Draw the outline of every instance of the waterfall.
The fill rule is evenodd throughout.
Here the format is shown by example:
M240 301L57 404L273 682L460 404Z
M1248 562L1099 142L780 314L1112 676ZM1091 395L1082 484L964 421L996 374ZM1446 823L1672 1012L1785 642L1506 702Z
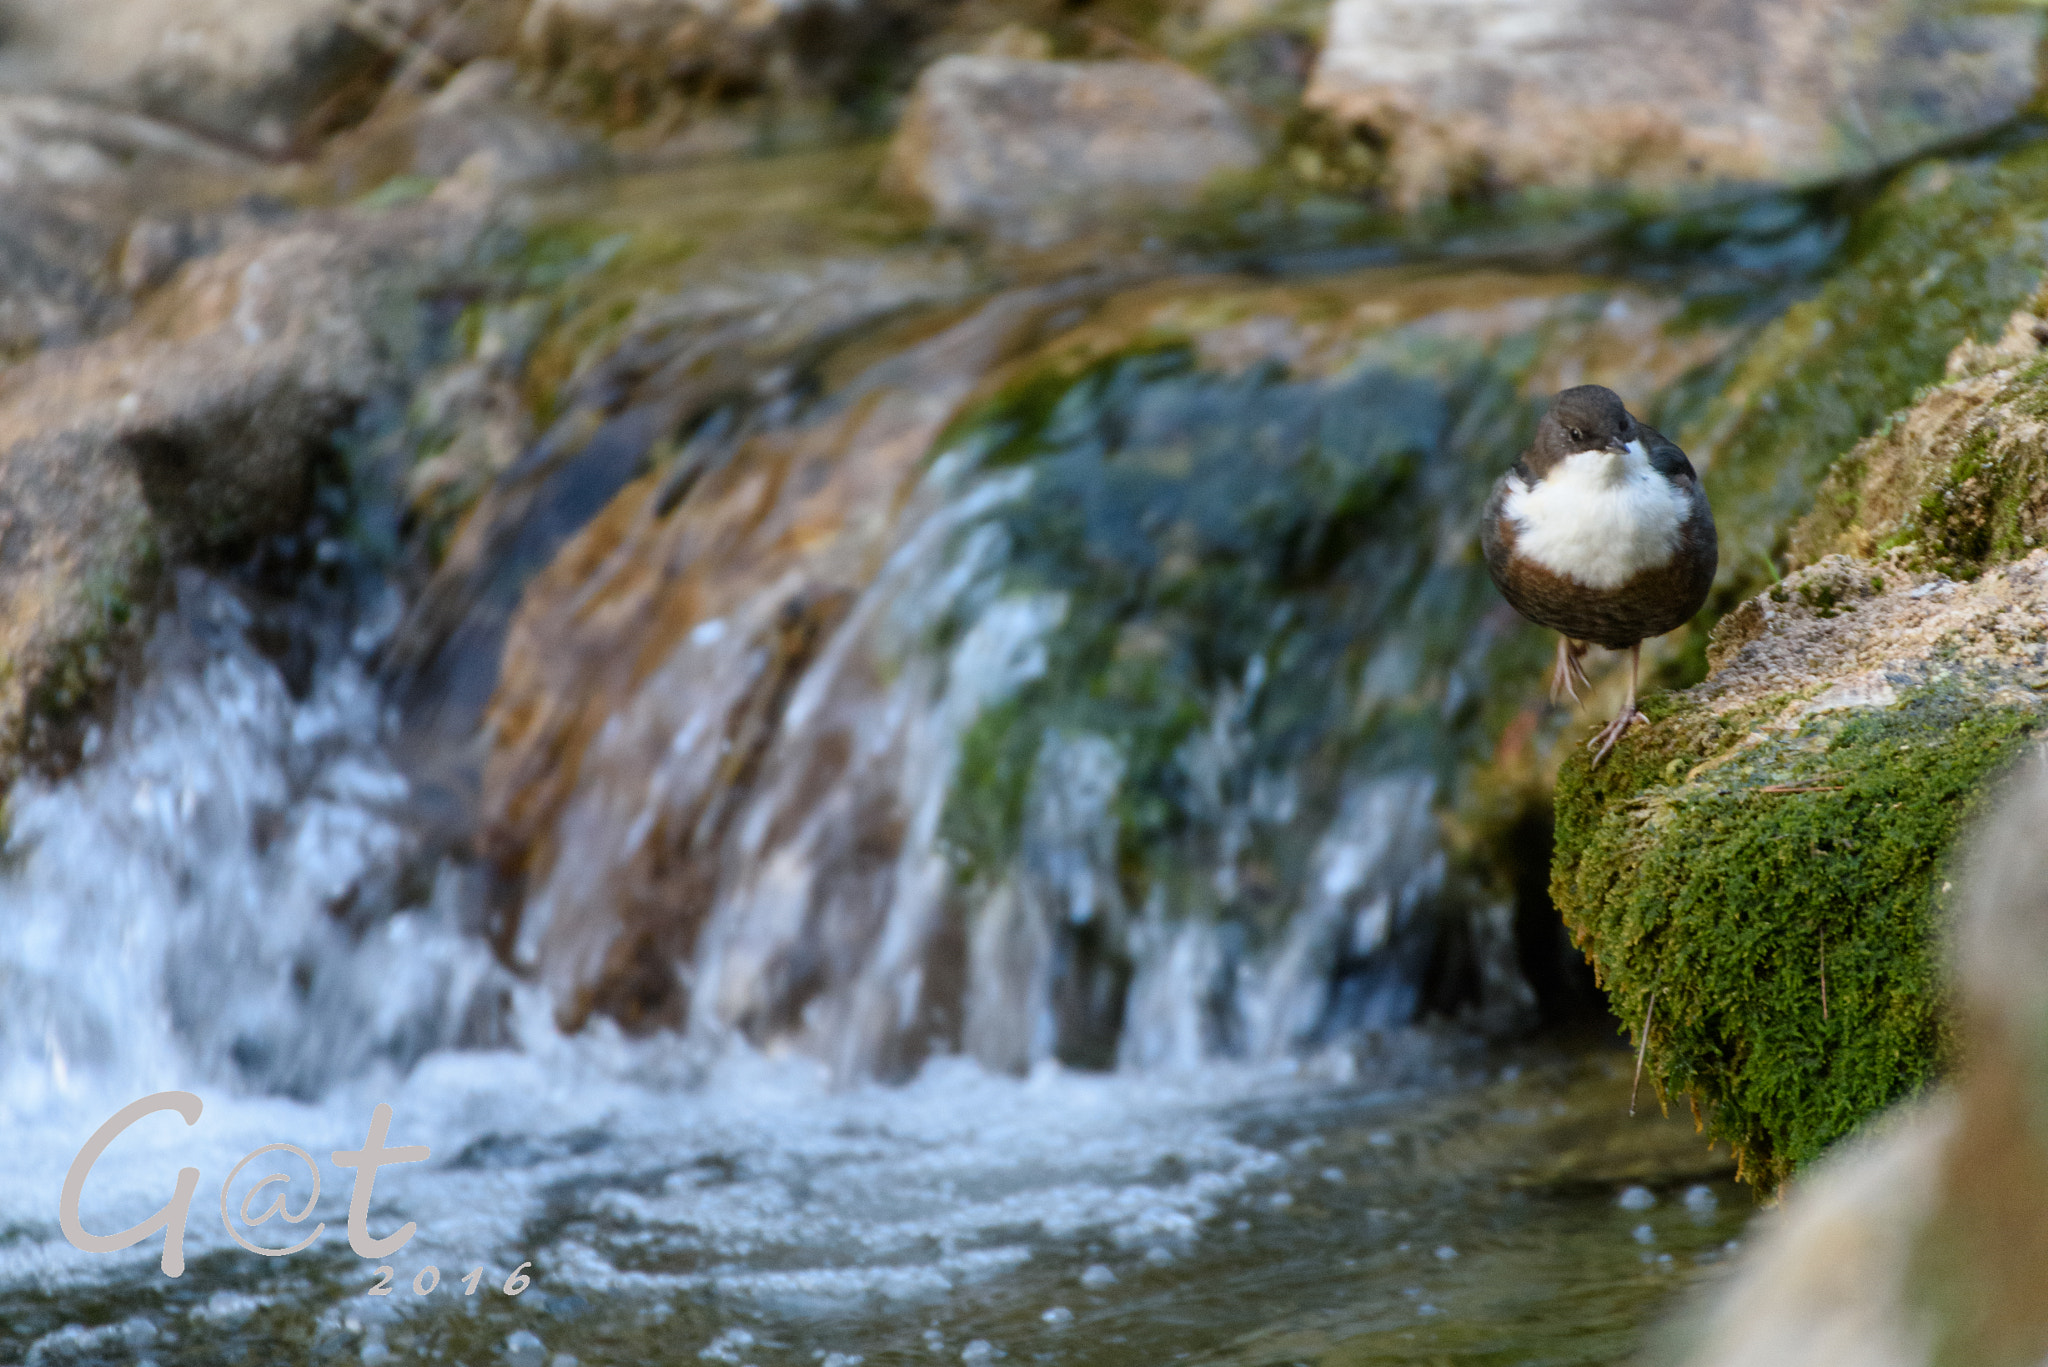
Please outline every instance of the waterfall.
M12 793L0 908L0 1111L27 1116L72 1093L128 1097L179 1084L310 1097L377 1066L401 1073L431 1050L496 1038L493 1017L506 983L481 941L462 925L458 877L405 885L421 871L403 810L407 787L379 743L384 707L364 660L396 615L391 600L332 645L300 697L252 641L253 611L228 583L184 570L154 633L141 676L70 777L24 779Z
M313 668L280 668L263 597L229 576L181 570L143 663L73 774L24 778L13 793L0 891L0 1103L23 1115L86 1088L111 1094L191 1082L310 1100L351 1079L401 1077L426 1057L615 1027L683 1060L742 1047L817 1058L839 1082L908 1078L938 1054L1021 1074L1049 1062L1144 1072L1293 1057L1406 1026L1447 972L1496 1019L1531 1005L1513 966L1511 909L1450 863L1437 816L1470 748L1493 651L1518 660L1457 530L1515 422L1531 333L1561 319L1582 339L1613 311L1572 295L1422 316L1287 372L1144 347L1067 373L1035 410L987 397L1100 289L1069 285L1002 293L775 421L709 422L572 535L524 592L486 721L479 826L455 841L407 771L408 733L379 667L407 607L378 571L356 565L343 592L308 587L291 611Z

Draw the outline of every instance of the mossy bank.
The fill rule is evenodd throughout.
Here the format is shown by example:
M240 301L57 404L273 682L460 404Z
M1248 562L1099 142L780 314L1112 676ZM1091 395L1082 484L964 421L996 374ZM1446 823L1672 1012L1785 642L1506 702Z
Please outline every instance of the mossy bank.
M1840 459L1813 510L1788 536L1799 570L1722 619L1709 651L1715 668L1702 686L1654 701L1651 725L1628 739L1604 768L1572 760L1560 775L1553 895L1631 1032L1649 1028L1645 1072L1667 1099L1687 1095L1710 1135L1732 1144L1750 1181L1773 1186L1881 1108L1922 1088L1950 1061L1939 967L1950 849L1996 775L2033 748L2048 716L2048 570L2037 491L2048 435L2041 420L2048 379L2038 298L1992 344L1965 342L1948 357L1947 377Z

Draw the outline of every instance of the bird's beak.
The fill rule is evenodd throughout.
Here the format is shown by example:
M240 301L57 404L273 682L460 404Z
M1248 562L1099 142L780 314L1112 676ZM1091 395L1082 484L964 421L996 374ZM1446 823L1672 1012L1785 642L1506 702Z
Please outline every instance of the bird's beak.
M1618 454L1628 454L1628 445L1620 436L1616 435L1609 438L1605 448Z

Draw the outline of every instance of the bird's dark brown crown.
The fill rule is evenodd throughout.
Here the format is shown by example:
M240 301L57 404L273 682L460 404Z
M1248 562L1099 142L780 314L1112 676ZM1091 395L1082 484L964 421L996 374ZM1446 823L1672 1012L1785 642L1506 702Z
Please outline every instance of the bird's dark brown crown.
M1560 391L1539 423L1533 443L1521 460L1535 478L1543 478L1556 463L1572 453L1611 447L1618 449L1632 437L1635 424L1618 394L1602 386L1584 385Z

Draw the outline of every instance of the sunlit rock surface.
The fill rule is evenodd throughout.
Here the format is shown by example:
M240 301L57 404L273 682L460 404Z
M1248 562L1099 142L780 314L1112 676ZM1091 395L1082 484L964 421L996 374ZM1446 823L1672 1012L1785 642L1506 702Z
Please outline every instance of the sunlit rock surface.
M889 175L898 188L930 204L937 221L948 226L980 228L1028 245L1045 246L1089 225L1149 204L1184 204L1214 175L1256 166L1261 151L1246 122L1220 93L1186 70L1162 61L1055 62L1011 57L962 55L943 59L924 71L906 108L892 148Z
M1368 126L1387 144L1396 199L1411 207L1482 188L1625 188L1655 193L1732 184L1805 184L1859 174L2005 121L2034 94L2039 19L2029 14L1960 15L1921 0L1775 3L1770 0L1631 0L1622 4L1462 0L1420 5L1400 0L1337 0L1306 101L1346 121Z

